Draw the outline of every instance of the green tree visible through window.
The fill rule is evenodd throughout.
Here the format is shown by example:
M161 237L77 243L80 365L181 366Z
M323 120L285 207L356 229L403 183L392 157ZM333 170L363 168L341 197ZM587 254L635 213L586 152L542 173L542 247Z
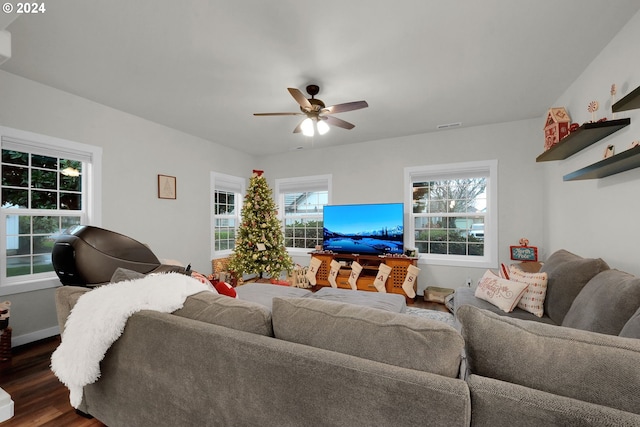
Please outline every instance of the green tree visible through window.
M415 224L415 244L421 253L480 256L484 256L484 234L478 233L472 230L474 224L484 224L484 212L486 208L486 178L481 178L443 180L413 183L413 211Z
M56 237L62 231L70 226L80 224L82 216L82 162L14 150L2 149L1 208L6 211L4 228L6 239L6 277L12 277L53 271L50 254Z

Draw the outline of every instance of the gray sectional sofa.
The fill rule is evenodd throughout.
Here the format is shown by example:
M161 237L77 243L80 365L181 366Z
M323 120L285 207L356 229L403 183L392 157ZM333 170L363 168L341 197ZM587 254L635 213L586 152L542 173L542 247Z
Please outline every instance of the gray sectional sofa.
M619 327L621 337L556 325L569 320L574 304L562 303L549 311L549 320L533 322L499 314L460 302L459 293L454 298L460 331L441 322L401 313L403 304L372 308L372 301L344 302L341 294L329 292L324 298L311 298L301 289L264 285L238 287L239 299L204 292L188 297L182 309L170 314L144 310L131 316L122 336L112 345L101 364L102 375L98 381L84 387L84 397L80 409L110 426L477 426L640 426L640 309ZM602 289L598 282L588 286L592 278L568 273L567 264L582 265L581 258L561 250L544 263L549 275L549 295L573 295L576 302L584 290L602 299ZM87 289L67 286L57 289L56 302L61 329L73 305ZM607 283L607 291L615 293L638 285L633 277L620 286ZM625 314L632 309L632 290L622 300ZM592 277L610 270L597 261ZM619 325L622 321L611 314L604 323ZM560 291L566 280L572 280L566 293ZM594 320L592 330L602 327Z
M546 295L544 302L544 316L538 317L517 307L512 312L506 313L490 303L474 296L475 288L457 288L453 297L454 315L461 306L470 305L504 316L612 335L619 335L627 337L640 338L640 278L615 269L611 269L605 261L599 258L584 258L565 250L557 250L542 265L540 272L547 274L548 280Z
M120 338L111 346L101 364L101 376L95 383L85 386L79 410L98 419L110 427L207 426L393 426L426 425L469 426L471 406L468 385L458 377L463 341L458 331L445 323L383 309L331 300L305 297L292 288L264 284L262 289L272 297L266 304L204 292L188 297L183 307L171 314L142 310L130 317ZM56 304L61 327L78 298L89 290L65 285L56 290ZM244 285L237 289L248 296Z

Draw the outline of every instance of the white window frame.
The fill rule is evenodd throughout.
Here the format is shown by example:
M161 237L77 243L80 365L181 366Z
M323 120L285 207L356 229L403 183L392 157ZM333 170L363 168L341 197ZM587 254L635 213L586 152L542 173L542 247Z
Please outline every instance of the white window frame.
M83 181L82 194L83 208L79 211L73 211L73 215L82 217L82 225L89 225L100 226L102 221L101 207L102 193L102 148L90 145L26 131L0 126L0 148L34 153L83 161ZM6 277L6 255L7 251L6 218L13 215L36 215L56 216L57 210L0 208L0 296L57 287L61 284L55 272L51 272L12 277Z
M331 204L332 184L332 174L325 175L305 176L299 177L275 179L275 193L276 203L278 207L278 218L281 222L283 234L285 231L285 194L295 192L304 192L327 191L327 204ZM312 248L297 248L287 247L288 253L293 256L300 256L307 255ZM301 219L307 219L322 218L322 213L318 213L295 217Z
M434 254L419 254L419 262L437 265L488 268L496 268L498 263L498 159L489 160L469 162L410 167L406 167L404 171L405 203L405 221L408 232L405 236L405 247L415 247L415 223L413 211L413 183L425 180L462 179L472 176L485 176L487 180L486 192L487 202L485 217L484 256Z
M211 172L210 180L211 212L210 237L211 247L211 260L228 257L233 253L233 249L215 250L215 229L216 219L225 218L235 220L235 229L237 234L239 225L241 221L241 211L246 188L246 180L240 177L216 172ZM235 193L235 207L233 215L216 215L215 210L215 191L225 191Z

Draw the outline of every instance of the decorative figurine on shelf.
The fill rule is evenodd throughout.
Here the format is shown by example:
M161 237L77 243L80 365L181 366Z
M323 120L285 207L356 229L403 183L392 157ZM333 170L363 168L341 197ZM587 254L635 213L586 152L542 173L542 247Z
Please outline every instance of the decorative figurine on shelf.
M610 93L611 95L611 105L613 106L615 103L615 96L617 92L617 88L615 83L611 85ZM615 112L613 112L612 115L612 119L615 119Z
M569 134L569 124L571 119L564 107L555 107L548 110L544 129L545 139L544 147L546 151L554 145Z
M634 148L638 146L640 146L640 140L636 140L631 143L630 148Z
M606 159L613 156L615 153L615 146L613 145L608 145L605 150L603 156L604 159Z
M512 260L523 261L537 261L538 253L538 248L534 246L529 246L529 240L525 238L521 238L519 241L520 246L510 246L511 258Z
M591 101L588 106L587 111L591 113L591 122L596 122L595 116L595 112L599 109L599 105L598 101Z

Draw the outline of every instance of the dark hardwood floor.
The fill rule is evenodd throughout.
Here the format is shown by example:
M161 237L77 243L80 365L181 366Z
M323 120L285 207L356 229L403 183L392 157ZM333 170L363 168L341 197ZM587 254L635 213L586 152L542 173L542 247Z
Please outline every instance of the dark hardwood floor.
M14 417L4 422L0 422L0 427L34 427L38 426L57 427L61 426L70 427L85 427L104 426L104 424L94 419L88 419L78 415L69 403L67 388L57 379L50 369L50 356L60 343L59 335L12 349L12 361L0 362L0 387L10 394L14 404ZM418 296L410 306L419 308L443 311L448 311L444 305L425 301L422 296Z
M14 416L10 419L0 423L0 427L33 427L37 426L58 427L62 426L71 427L105 426L100 422L94 419L88 419L76 414L74 408L69 404L68 390L55 376L49 368L51 355L59 344L59 337L58 336L17 347L12 349L12 357L10 361L0 363L0 387L10 394L14 404Z

